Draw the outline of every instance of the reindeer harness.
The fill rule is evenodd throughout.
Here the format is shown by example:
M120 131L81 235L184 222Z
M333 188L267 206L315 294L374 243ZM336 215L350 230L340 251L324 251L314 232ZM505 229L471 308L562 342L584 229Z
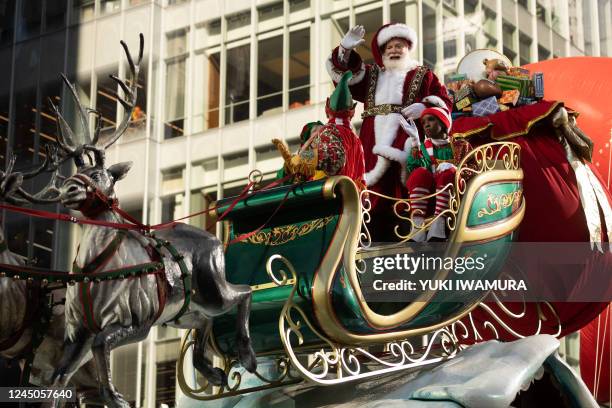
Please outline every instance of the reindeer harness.
M120 279L136 277L145 274L154 274L156 277L159 306L155 321L161 316L165 306L167 294L167 282L163 260L165 256L162 251L163 247L170 255L172 260L178 264L180 270L184 288L184 301L182 307L171 321L178 321L183 314L188 310L191 298L192 290L191 276L182 256L170 242L151 236L156 244L149 244L146 249L152 261L103 272L107 276ZM111 241L93 260L83 267L79 267L75 261L72 268L72 273L91 276L94 278L79 282L79 296L88 328L92 331L98 331L102 330L95 320L93 310L93 302L91 294L91 285L105 265L111 260L121 245L128 232L124 230L118 230L116 235ZM87 187L87 198L78 209L86 216L91 218L105 211L112 211L126 218L131 222L144 226L119 208L117 199L108 197L96 187L90 178L82 174L77 174L72 177L77 179Z

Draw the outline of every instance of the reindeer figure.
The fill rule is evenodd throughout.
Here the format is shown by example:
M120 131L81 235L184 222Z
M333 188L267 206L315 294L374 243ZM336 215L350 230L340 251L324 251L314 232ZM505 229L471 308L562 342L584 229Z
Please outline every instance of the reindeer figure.
M23 281L15 281L11 278L0 278L0 356L7 359L22 358L32 342L32 335L31 318L37 307L36 302L32 302L38 295L39 284L35 283L27 283ZM20 205L38 201L40 197L31 196L21 188L24 179L32 178L42 172L47 167L48 163L46 159L41 166L29 173L13 172L13 168L15 164L15 156L10 155L5 173L0 170L0 199L11 204ZM24 265L24 259L9 250L1 228L0 231L0 263L12 265ZM46 157L49 158L49 152Z
M224 254L221 242L212 234L189 225L179 224L172 228L160 231L155 239L133 231L128 232L97 225L83 226L82 240L74 262L75 268L84 272L92 272L92 282L97 273L140 265L155 259L156 244L164 266L163 274L145 274L127 279L81 284L68 288L66 299L66 348L61 363L57 368L55 385L63 387L75 370L86 361L88 352L92 351L97 366L102 398L108 407L128 407L129 405L113 386L109 365L110 352L113 348L145 339L153 325L166 323L177 328L196 328L198 333L194 365L212 384L223 385L227 383L226 375L221 369L213 367L203 353L213 318L238 306L238 355L241 363L250 373L256 370L256 360L249 336L249 322L251 291L249 285L233 285L225 280ZM118 99L125 109L123 119L113 134L101 135L99 125L94 132L91 144L79 145L74 144L73 132L57 109L56 114L61 132L58 141L63 151L74 158L78 172L65 181L60 190L60 200L65 207L80 211L87 217L98 221L120 223L125 221L113 209L112 203L115 199L114 184L125 177L131 166L131 161L107 166L105 160L105 150L115 142L127 128L136 100L136 83L143 50L143 38L141 34L139 56L135 65L125 42L121 41L130 67L130 86L113 75L125 96ZM88 112L81 104L73 85L63 78L80 109L80 117L84 132L88 132ZM186 279L191 279L192 290L186 294ZM93 161L87 165L85 158L93 153ZM186 309L186 295L191 295L191 301Z
M46 299L38 281L30 282L5 277L0 279L0 357L7 359L18 359L23 370L27 362L25 356L30 352L34 339L33 327L37 314ZM10 154L6 171L0 171L0 200L15 205L26 205L30 203L43 204L55 202L59 194L56 184L59 177L57 171L60 163L55 150L47 146L45 159L43 163L31 172L13 172L16 158ZM32 377L22 379L40 385L50 385L53 367L59 362L64 334L64 307L59 305L52 309L51 322L43 340L36 351L32 369ZM70 381L80 393L86 389L96 389L95 364L91 363L82 368ZM43 172L53 171L51 178L45 187L35 195L31 195L21 188L22 181L32 178ZM0 263L11 265L24 265L23 259L9 250L0 228ZM63 295L58 292L58 298Z

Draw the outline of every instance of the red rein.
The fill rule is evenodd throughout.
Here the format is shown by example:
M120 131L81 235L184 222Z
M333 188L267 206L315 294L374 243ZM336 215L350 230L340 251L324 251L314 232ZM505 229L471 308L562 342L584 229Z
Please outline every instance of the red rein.
M136 230L144 233L172 227L181 221L217 210L218 205L199 212L188 215L169 222L153 225L144 224L137 220L120 208L117 200L109 198L96 188L88 178L77 174L75 177L86 186L92 188L87 193L87 199L78 209L87 217L95 216L106 210L112 211L128 221L128 223L117 223L86 218L77 218L69 215L41 210L28 209L0 202L0 208L10 211L35 217L76 223L84 225L94 225L126 230ZM255 183L250 181L242 191L231 203L225 211L218 217L217 221L223 220L239 202L249 196L254 196L260 192L277 186L289 180L292 176L287 176L281 179L276 180L249 195L249 191ZM254 234L246 234L231 242L238 242ZM268 220L263 225L256 229L253 233L259 232L270 221ZM273 214L275 214L285 201L286 197Z

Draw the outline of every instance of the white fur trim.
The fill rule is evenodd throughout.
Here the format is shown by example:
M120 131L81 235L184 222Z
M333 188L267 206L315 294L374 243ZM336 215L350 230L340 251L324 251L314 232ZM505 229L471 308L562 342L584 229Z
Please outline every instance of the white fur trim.
M326 68L332 80L336 83L340 82L340 80L345 71L341 71L337 69L334 65L332 61L332 55L330 55L325 62ZM348 81L348 86L354 85L362 81L365 77L365 64L362 63L360 68L358 72Z
M391 162L387 159L381 156L378 156L377 161L375 167L368 172L364 176L364 181L368 187L375 185L379 181L390 166Z
M411 41L411 49L415 48L417 44L417 35L414 29L405 24L400 23L396 23L383 28L377 33L377 43L379 47L383 46L386 43L393 38L401 38Z
M403 150L407 152L411 151L413 147L419 147L420 145L420 143L418 139L417 138L409 137L405 141Z
M448 111L448 107L444 101L438 96L434 95L430 95L423 98L422 102L431 104L441 108L447 111Z
M410 70L389 70L385 69L380 71L377 80L375 95L375 105L386 104L394 104L401 105L402 103L404 91L404 84L406 79L406 75Z
M407 159L408 153L399 149L389 146L375 145L372 150L373 153L383 157L400 163L401 164L405 164Z
M436 173L441 172L446 170L455 168L456 170L456 166L454 164L447 162L443 162L438 165L436 169Z

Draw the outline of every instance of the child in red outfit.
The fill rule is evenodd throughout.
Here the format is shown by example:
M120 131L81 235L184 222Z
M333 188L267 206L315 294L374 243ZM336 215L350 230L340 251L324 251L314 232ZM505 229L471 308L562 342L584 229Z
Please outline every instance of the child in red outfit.
M406 184L411 201L412 217L415 228L421 228L424 224L429 201L421 198L436 192L434 218L438 216L427 232L421 229L412 239L418 242L429 240L442 240L446 238L446 216L438 217L442 213L449 208L450 192L455 180L456 166L470 149L468 142L457 142L450 140L448 135L452 122L451 117L447 110L437 107L431 107L424 110L421 115L421 123L426 136L422 144L413 139L411 150L407 159L407 170L408 176Z

